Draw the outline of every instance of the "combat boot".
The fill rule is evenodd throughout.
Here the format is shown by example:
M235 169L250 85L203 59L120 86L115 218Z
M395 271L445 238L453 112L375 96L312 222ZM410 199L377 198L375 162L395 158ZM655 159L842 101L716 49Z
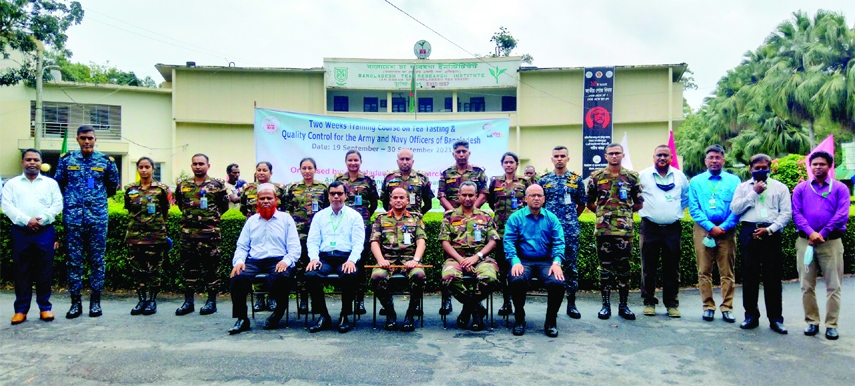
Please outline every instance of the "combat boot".
M146 291L145 287L137 287L138 303L135 305L130 312L131 315L139 315L143 313L143 311L146 307L147 300L146 297Z
M89 316L92 317L98 317L102 315L102 310L100 304L101 291L92 291L90 295L90 299Z
M201 307L199 311L200 315L208 315L217 312L216 302L217 292L209 290L208 294L208 298L204 306Z
M179 316L185 315L191 313L195 311L194 302L194 291L191 289L185 289L185 299L183 304L177 309L176 308L175 314Z
M441 307L439 311L439 315L448 315L452 313L453 309L451 300L451 296L447 289L443 288L442 290L442 294Z
M71 297L71 306L69 310L66 315L66 319L73 319L81 316L82 312L82 306L81 295L79 294L76 295L72 294Z
M143 315L154 315L157 311L156 297L157 297L159 289L156 287L150 287L148 294L148 300L145 307L142 312Z
M382 306L385 311L386 321L384 326L384 330L389 331L394 331L398 329L397 320L396 321L397 316L394 308L394 304L392 300L391 295L385 291L378 291L375 295L378 299Z
M579 311L576 306L576 295L575 291L571 291L567 296L567 308L566 312L569 317L573 319L580 319L581 315Z
M355 295L356 307L354 313L358 315L365 315L367 312L365 308L364 301L364 291L363 285L359 285L356 291Z
M603 305L601 309L598 313L598 318L604 320L609 319L611 315L610 298L610 294L611 286L603 286L601 291L602 295L602 303Z
M299 298L298 305L297 309L298 317L301 315L305 315L309 313L308 306L308 292L305 288L301 288L299 294Z
M619 316L620 316L627 320L635 320L636 318L635 314L629 309L627 305L628 297L628 286L619 287Z

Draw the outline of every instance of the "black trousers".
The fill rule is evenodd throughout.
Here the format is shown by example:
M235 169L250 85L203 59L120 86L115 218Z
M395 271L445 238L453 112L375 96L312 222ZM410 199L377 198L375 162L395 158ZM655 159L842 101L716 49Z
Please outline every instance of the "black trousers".
M657 270L661 259L662 264L661 279L663 290L663 302L666 307L675 308L679 306L678 298L680 279L681 239L682 227L680 221L671 224L661 225L644 218L641 223L640 234L640 241L642 272L641 296L645 305L657 305L659 300L655 297Z
M281 257L275 257L273 258L261 259L257 260L251 259L247 259L245 263L246 267L244 271L230 279L230 290L232 301L234 318L247 318L247 307L246 298L250 290L255 277L260 274L267 274L266 284L277 304L275 313L284 313L288 301L290 289L295 268L291 267L283 272L275 272L275 265L281 261Z
M782 311L782 261L783 257L782 246L782 232L776 232L771 235L765 234L759 239L753 239L752 234L756 229L753 223L743 222L739 235L743 277L743 303L746 317L750 316L757 318L761 316L758 308L759 286L761 279L764 285L764 296L767 316L770 321L778 321L783 322Z
M312 303L312 308L313 312L321 315L329 315L325 302L324 291L324 281L328 275L335 273L339 275L340 280L339 284L342 294L342 305L341 316L351 315L355 290L360 273L357 264L357 269L353 272L346 274L342 271L342 266L347 260L350 252L337 252L331 253L321 252L319 255L321 266L315 270L306 272L305 276Z
M12 256L15 269L15 290L16 298L14 304L15 313L28 313L32 299L32 287L34 281L36 286L37 301L40 311L49 311L53 308L50 302L54 253L55 231L53 225L44 226L37 232L32 232L26 227L13 226L11 230L12 241Z
M546 314L547 321L555 319L564 297L566 286L564 281L558 280L552 275L548 274L552 264L552 260L536 261L521 259L524 270L522 274L518 276L514 276L509 273L509 286L511 290L515 313L515 317L519 322L525 318L525 312L524 307L526 298L526 294L530 287L530 282L533 277L539 278L548 293L547 309Z

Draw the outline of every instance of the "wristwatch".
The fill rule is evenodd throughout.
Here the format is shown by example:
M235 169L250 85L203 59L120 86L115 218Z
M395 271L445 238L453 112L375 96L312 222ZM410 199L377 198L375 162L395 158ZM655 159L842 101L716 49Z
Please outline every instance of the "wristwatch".
M417 262L415 263L420 263L420 260L422 259L418 259L414 258L413 261Z
M483 253L482 253L479 251L476 255L481 259L485 258L484 257Z

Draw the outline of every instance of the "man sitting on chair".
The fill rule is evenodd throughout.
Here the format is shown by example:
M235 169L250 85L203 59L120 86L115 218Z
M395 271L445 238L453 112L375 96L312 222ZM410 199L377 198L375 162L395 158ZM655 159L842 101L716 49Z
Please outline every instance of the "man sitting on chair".
M424 253L426 235L422 218L420 213L411 213L406 208L409 201L408 191L401 187L397 187L391 192L390 201L391 210L384 214L378 215L373 225L371 237L371 250L380 268L374 268L371 275L371 281L377 298L386 311L386 323L384 329L390 331L398 329L393 301L388 289L388 282L394 269L389 268L393 264L406 266L403 270L408 277L410 288L410 299L401 330L405 332L410 332L414 330L414 316L422 297L425 280L425 273L423 268L417 267Z
M320 315L317 324L308 329L311 334L331 328L331 322L324 298L323 279L333 273L337 273L341 279L342 307L338 328L339 333L345 333L353 329L347 316L352 314L356 283L358 279L356 264L360 258L364 246L365 230L362 216L355 210L344 205L347 197L347 187L340 181L334 181L329 186L328 190L330 206L316 213L313 217L307 239L308 254L310 261L307 265L305 276L312 301L312 310Z
M301 248L295 222L289 214L277 210L278 205L275 186L266 182L258 187L257 200L257 213L248 218L240 234L233 259L233 269L231 273L230 288L233 306L233 317L239 319L229 331L230 335L250 330L250 325L247 313L246 297L256 276L260 274L267 274L267 283L276 302L276 308L263 326L265 330L277 328L287 306L294 264L300 258Z
M565 255L565 247L563 229L558 219L553 213L542 207L544 203L544 190L536 183L526 189L525 201L527 206L512 214L506 223L503 246L507 257L511 264L510 285L515 312L515 324L513 328L513 335L524 335L526 326L524 304L531 277L539 277L548 292L546 319L544 326L544 333L550 337L558 337L557 314L563 300L564 288L564 278L562 268L562 260Z
M439 238L447 257L442 270L442 282L463 305L463 309L457 319L458 327L466 329L469 323L470 314L473 318L472 331L484 330L484 318L487 310L479 303L490 294L497 282L498 265L494 259L488 256L500 238L495 229L492 217L487 213L475 207L475 202L478 196L478 187L474 182L466 181L460 185L459 194L460 207L446 212L442 221ZM463 283L463 272L475 274L477 281L477 290L474 296L469 295Z

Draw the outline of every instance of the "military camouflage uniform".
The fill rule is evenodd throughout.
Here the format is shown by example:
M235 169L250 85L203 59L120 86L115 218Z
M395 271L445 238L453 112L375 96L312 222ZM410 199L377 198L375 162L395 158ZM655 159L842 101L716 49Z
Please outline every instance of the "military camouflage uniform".
M500 176L491 177L487 191L487 202L494 213L494 220L497 231L501 237L504 233L504 229L507 219L517 210L525 206L525 190L532 183L527 177L514 177L513 181L508 183L504 175Z
M391 194L393 190L399 187L406 189L409 195L409 201L406 210L413 213L423 213L422 208L425 202L430 202L434 197L430 181L425 173L417 170L412 170L407 178L403 178L403 175L400 170L396 170L385 175L382 187L381 199L386 210L391 210L390 201Z
M125 187L124 207L129 213L129 223L126 235L126 241L129 245L128 259L140 288L148 286L159 286L160 275L164 254L168 249L169 243L167 236L166 223L170 206L169 198L170 192L166 185L153 181L150 186L145 189L138 183L130 184Z
M621 167L620 173L615 177L606 169L601 169L593 172L587 185L588 198L589 202L596 202L596 223L595 234L597 241L597 249L600 262L601 285L610 285L615 278L620 289L627 287L630 271L630 259L633 241L633 204L643 202L642 192L638 173Z
M578 288L578 275L577 264L579 245L579 237L581 230L576 209L577 205L585 205L587 201L582 176L568 170L560 177L553 170L541 177L538 183L543 188L545 196L544 207L557 216L561 224L565 237L565 255L563 266L568 294L572 296Z
M220 258L218 246L221 240L220 227L220 217L228 208L229 201L224 181L206 176L205 181L200 185L196 185L193 176L178 181L175 194L175 201L182 213L180 252L184 274L184 284L185 290L201 291L203 286L199 281L203 279L209 293L219 290L220 280L217 272L220 265ZM203 201L207 207L203 209Z
M446 212L442 221L439 237L440 241L448 241L451 245L462 257L467 258L476 254L485 247L489 240L499 242L500 238L496 230L492 219L489 214L474 207L473 214L469 217L464 216L463 209L459 208ZM478 280L478 298L472 300L479 302L485 298L491 291L497 280L498 265L492 257L487 255L471 268ZM463 276L463 270L455 259L448 257L443 266L442 273L442 282L461 303L467 304L466 291L462 280ZM480 240L476 241L476 230L480 230L481 236Z
M68 283L69 291L72 296L79 296L82 288L83 265L84 253L88 251L90 270L90 286L95 293L103 290L105 267L104 257L108 223L107 199L109 195L115 194L119 181L118 171L113 159L102 153L95 151L90 157L84 157L80 151L73 151L62 157L58 164L54 178L62 188L63 198L63 221L67 238L68 258L66 262L68 270Z
M302 252L301 257L297 264L297 268L302 268L309 261L306 243L307 238L312 219L315 213L329 206L328 193L327 195L328 186L326 183L315 180L312 186L307 186L304 181L301 181L289 184L286 189L286 206L287 212L291 215L295 222L300 239Z
M484 168L469 164L467 170L462 174L458 172L456 165L453 165L442 172L439 180L438 191L438 198L445 198L456 208L460 206L459 199L459 189L461 184L466 181L472 181L478 186L477 194L486 193L487 184L487 179Z
M378 215L373 224L370 242L377 242L380 246L384 258L394 265L401 265L413 259L416 248L416 241L426 239L426 235L423 222L420 214L405 211L400 219L396 219L391 212ZM386 302L391 302L388 292L388 281L393 271L381 268L373 268L371 275L371 281L376 295L383 305L388 309ZM409 270L403 269L408 277L411 293L411 308L421 295L423 290L425 279L425 269L417 267Z
M240 210L243 215L248 218L257 212L257 197L258 193L257 188L259 184L258 182L244 184L240 199ZM275 188L275 196L279 201L278 210L283 211L287 211L286 206L286 189L284 185L277 183L272 183Z

